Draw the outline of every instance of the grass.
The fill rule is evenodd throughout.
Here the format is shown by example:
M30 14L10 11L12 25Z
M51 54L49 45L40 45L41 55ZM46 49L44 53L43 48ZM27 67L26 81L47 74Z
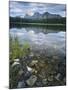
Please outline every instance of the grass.
M30 46L26 41L23 45L20 44L18 38L16 37L13 39L10 35L10 53L9 51L10 56L10 60L14 60L14 59L23 57L27 55L28 55Z

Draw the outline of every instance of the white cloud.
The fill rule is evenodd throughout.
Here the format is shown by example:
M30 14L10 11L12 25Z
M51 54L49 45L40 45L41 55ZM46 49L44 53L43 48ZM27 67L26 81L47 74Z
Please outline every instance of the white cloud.
M65 7L66 9L65 5L61 4L52 4L44 3L46 4L40 3L32 3L18 2L12 2L11 0L10 5L10 15L18 16L19 16L23 17L26 13L27 14L31 16L34 14L32 13L38 12L42 14L42 13L47 12L59 14L63 16L64 11L65 13ZM58 13L62 11L63 11L63 13ZM14 14L15 14L16 15L14 15ZM64 15L65 15L65 14L64 13Z

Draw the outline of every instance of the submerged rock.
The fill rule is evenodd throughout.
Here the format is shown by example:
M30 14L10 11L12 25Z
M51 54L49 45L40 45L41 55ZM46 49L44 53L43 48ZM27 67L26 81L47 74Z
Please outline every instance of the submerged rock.
M30 57L32 58L34 55L34 53L32 51L29 56Z
M14 67L17 65L21 65L20 64L19 62L14 62L11 67L13 68Z
M39 80L40 81L36 82L36 86L38 87L42 87L43 86L41 81Z
M17 59L14 59L15 62L19 62L21 60Z
M23 74L25 72L21 69L18 73L19 76Z
M30 66L33 66L37 64L38 62L38 60L32 60L32 63L31 61Z
M52 75L48 77L48 81L53 81L53 75Z
M59 72L55 77L55 79L59 81L60 79L61 74Z
M18 83L17 89L18 88L24 88L26 86L24 80L19 82Z
M32 68L28 66L27 65L27 70L30 71L32 71Z
M26 80L33 74L31 72L27 71L24 75L24 79Z
M26 82L28 86L33 86L37 80L37 77L34 75L32 75Z
M46 85L48 82L46 78L42 80L42 84Z

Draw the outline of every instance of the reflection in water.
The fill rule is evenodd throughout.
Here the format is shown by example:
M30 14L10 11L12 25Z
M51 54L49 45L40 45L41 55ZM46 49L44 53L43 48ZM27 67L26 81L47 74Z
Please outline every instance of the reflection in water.
M53 54L57 54L56 53L65 55L65 32L64 31L60 31L52 30L44 29L38 28L40 29L36 28L20 28L22 29L15 28L11 28L10 31L10 33L12 37L16 37L16 35L19 39L19 41L23 44L26 40L28 42L33 50L40 50L41 51L46 50L48 54L50 54L48 53L55 55Z
M29 28L11 28L10 31L10 38L11 36L14 40L14 41L13 43L11 38L10 41L10 86L11 88L26 87L40 87L49 86L53 86L66 85L66 64L65 43L66 39L65 36L66 32L58 30L47 29L39 28L31 28L27 27ZM32 82L34 82L35 81L32 86ZM24 44L25 45L20 45L20 44ZM15 41L16 39L18 40L16 41ZM29 84L30 82L30 86L29 85L28 82ZM26 44L24 43L27 42ZM17 38L15 38L16 36ZM18 41L19 39L19 43Z

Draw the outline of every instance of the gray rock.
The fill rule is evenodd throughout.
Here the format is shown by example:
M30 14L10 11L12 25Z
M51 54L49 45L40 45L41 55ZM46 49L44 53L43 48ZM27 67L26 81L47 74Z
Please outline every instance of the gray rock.
M20 75L22 75L24 72L22 69L17 73Z
M31 61L30 66L33 66L38 63L38 60L32 60L32 63Z
M26 82L28 86L33 86L37 80L37 77L34 75L32 75Z
M19 62L21 60L17 59L14 59L15 62Z
M31 72L27 71L24 75L25 78L23 79L27 79L33 74Z
M27 70L31 72L32 70L32 68L28 66L27 65Z
M66 78L65 79L64 77L63 82L66 83Z
M52 75L48 77L48 81L53 81L53 75Z
M48 82L46 78L42 80L42 82L45 86Z
M24 81L20 81L19 83L18 81L18 85L17 88L24 88L26 86Z
M11 67L13 68L14 67L17 65L21 65L20 64L19 62L14 62Z
M59 81L60 79L61 74L59 72L55 77L55 79Z
M32 51L29 56L32 58L34 55L34 53Z
M36 83L37 88L38 87L42 87L42 83L43 82L39 81L37 82Z

